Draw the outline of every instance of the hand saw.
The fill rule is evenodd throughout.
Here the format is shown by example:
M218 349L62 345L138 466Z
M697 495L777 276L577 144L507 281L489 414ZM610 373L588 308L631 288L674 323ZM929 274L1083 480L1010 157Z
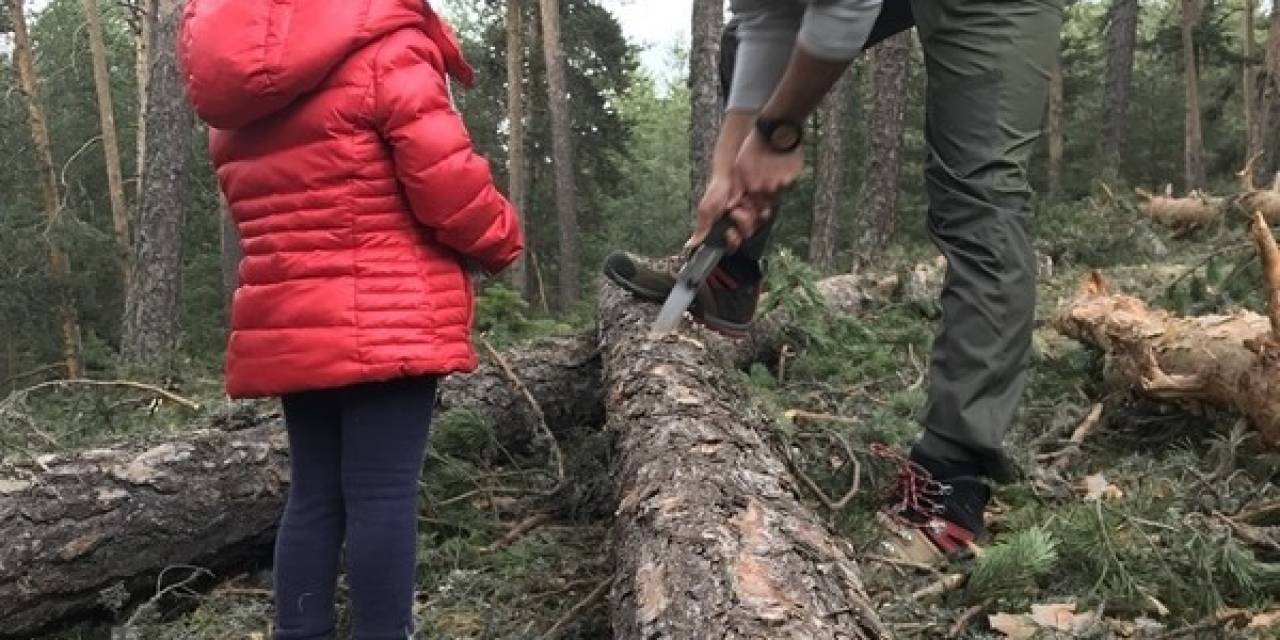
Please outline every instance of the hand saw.
M658 335L670 332L678 326L683 315L695 298L698 290L708 275L716 266L727 250L726 234L734 225L728 215L724 215L715 223L705 239L697 248L678 273L675 285L665 301L651 330L651 335Z

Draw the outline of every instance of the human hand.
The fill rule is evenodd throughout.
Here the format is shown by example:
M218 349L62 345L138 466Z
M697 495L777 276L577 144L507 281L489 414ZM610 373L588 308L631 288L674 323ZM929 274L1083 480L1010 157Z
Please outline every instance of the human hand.
M728 253L735 252L744 240L750 237L767 223L770 212L767 203L745 196L737 186L730 176L712 177L697 210L698 217L694 232L685 245L686 251L704 242L715 222L727 214L735 225L725 233L725 242Z
M772 203L782 191L791 186L804 168L804 157L801 147L786 153L780 153L769 147L766 141L754 130L744 142L735 162L733 172L733 181L747 198L751 200L755 208L760 208L761 203ZM731 201L730 206L739 204Z

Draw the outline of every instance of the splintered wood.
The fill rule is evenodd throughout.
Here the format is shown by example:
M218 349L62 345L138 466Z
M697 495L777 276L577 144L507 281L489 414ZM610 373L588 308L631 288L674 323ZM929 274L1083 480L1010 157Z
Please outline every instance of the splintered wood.
M1190 405L1208 404L1242 414L1259 434L1262 443L1271 448L1280 448L1280 351L1269 318L1251 312L1199 317L1179 317L1151 307L1137 298L1111 292L1102 276L1096 272L1090 274L1074 298L1061 312L1055 323L1059 331L1105 351L1108 376L1150 397Z
M653 309L636 304L616 288L606 285L600 296L599 317L609 428L615 435L614 482L617 504L612 536L616 575L609 601L615 637L701 640L706 638L823 640L888 637L863 589L850 545L827 530L820 518L801 502L798 487L770 438L766 418L751 411L745 393L729 384L723 362L736 354L716 350L717 341L677 334L656 341L647 337Z

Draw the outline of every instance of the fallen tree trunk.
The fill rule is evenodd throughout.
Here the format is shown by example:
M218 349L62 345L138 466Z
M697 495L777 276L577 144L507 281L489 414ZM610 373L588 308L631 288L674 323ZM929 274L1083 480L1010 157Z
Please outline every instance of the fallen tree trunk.
M1134 190L1143 201L1142 210L1155 222L1181 233L1188 233L1216 224L1222 217L1224 199L1193 191L1185 197L1174 197L1170 194L1157 195L1140 188Z
M501 356L515 376L508 375L493 358L482 355L482 364L475 372L448 377L441 386L441 409L470 409L482 415L493 428L496 440L511 453L528 454L536 447L540 419L523 390L536 399L551 431L559 436L581 426L602 424L604 415L603 393L600 384L600 363L594 330L570 337L541 339L504 352Z
M287 491L287 452L280 422L255 415L253 429L199 431L176 442L140 443L43 457L33 462L0 461L0 535L12 543L0 552L0 637L29 637L35 630L80 618L109 616L155 591L157 574L171 566L197 566L217 572L239 568L268 552ZM450 377L442 386L441 408L473 410L493 425L495 438L511 453L531 453L538 447L539 415L530 406L529 395L536 399L549 429L557 435L605 421L598 343L593 332L565 338L543 339L502 353L511 375L489 357L474 373ZM869 301L886 299L899 281L842 275L818 283L833 309L855 313ZM761 318L751 340L726 343L734 363L741 365L778 348L788 316L781 310Z
M728 384L724 370L704 343L682 333L655 340L647 337L655 308L633 304L620 290L606 284L600 296L599 322L610 429L615 433L613 481L618 504L611 536L616 576L609 596L614 637L662 639L762 638L777 639L878 638L888 636L867 599L848 543L832 535L819 518L800 502L797 486L768 436L765 417L747 410L747 398Z
M288 473L284 432L274 425L239 431L203 431L177 442L43 456L32 462L0 466L0 538L7 542L0 550L0 637L28 638L53 623L91 616L116 614L139 595L153 591L158 574L168 567L199 566L215 572L263 557L280 513ZM190 570L170 572L174 581L187 577Z
M1260 212L1269 225L1280 225L1280 174L1278 172L1269 188L1259 188L1254 181L1254 163L1262 155L1260 151L1248 159L1243 169L1237 174L1241 181L1242 193L1237 196L1236 201L1238 206L1251 217L1255 212Z
M1258 432L1264 445L1280 449L1280 352L1266 317L1248 311L1226 316L1178 317L1159 309L1153 309L1139 299L1109 292L1106 282L1095 271L1055 321L1059 331L1105 351L1107 376L1149 397L1193 405L1204 403L1243 414Z

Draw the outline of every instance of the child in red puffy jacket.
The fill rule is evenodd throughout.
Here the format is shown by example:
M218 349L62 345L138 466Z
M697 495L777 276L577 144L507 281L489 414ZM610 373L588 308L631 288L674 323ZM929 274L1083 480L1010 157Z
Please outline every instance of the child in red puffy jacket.
M515 212L494 186L487 163L474 152L463 123L450 104L448 77L469 85L473 75L447 25L421 0L191 0L184 16L180 46L190 101L210 127L209 147L244 250L227 354L227 391L233 397L281 396L291 449L291 488L277 540L275 562L276 638L323 638L332 635L334 593L342 545L352 597L355 638L404 638L411 634L415 570L417 488L438 377L477 365L470 340L474 295L464 262L496 274L517 258L524 243Z

